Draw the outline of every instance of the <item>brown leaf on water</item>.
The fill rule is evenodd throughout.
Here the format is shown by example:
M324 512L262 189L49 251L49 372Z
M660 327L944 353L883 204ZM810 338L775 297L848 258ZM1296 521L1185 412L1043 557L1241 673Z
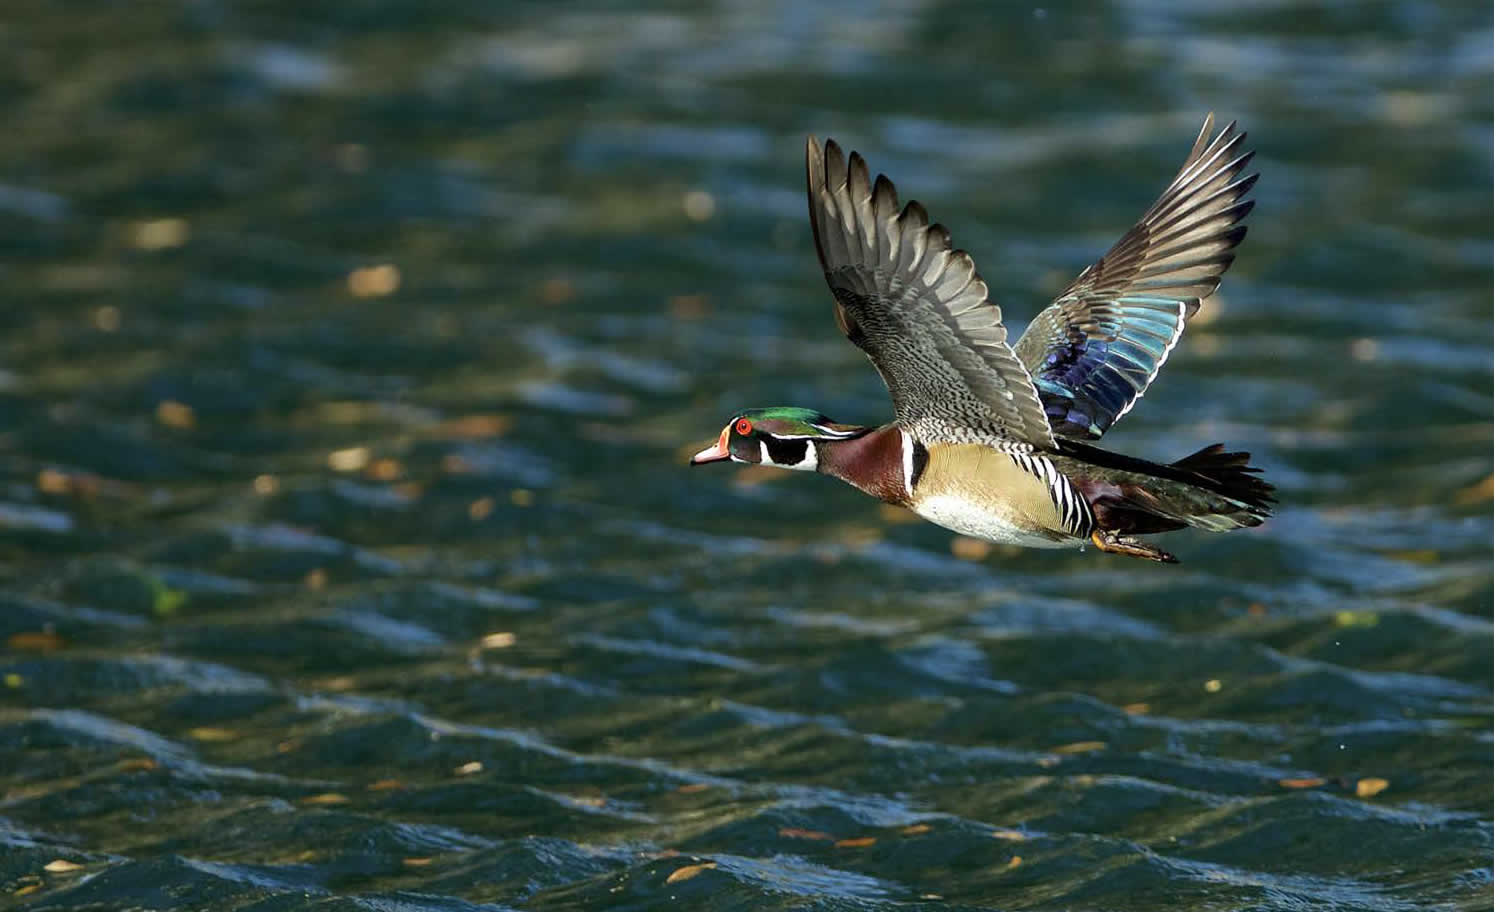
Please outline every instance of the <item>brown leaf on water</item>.
M955 536L950 543L950 548L953 555L960 559L970 561L981 561L990 554L992 547L989 543L978 539L961 536Z
M18 651L49 652L61 649L66 645L63 638L55 633L48 631L29 631L12 634L7 639L8 648Z
M1007 863L1007 868L1013 869L1020 866L1022 863L1022 857L1013 855Z
M1107 743L1102 741L1080 741L1052 748L1051 752L1059 754L1072 754L1085 753L1104 750L1108 747Z
M165 400L158 403L156 410L156 417L158 422L166 426L181 429L189 429L195 426L196 420L195 412L189 405L170 400Z
M926 824L915 824L903 828L900 833L908 836L924 834L931 831L931 826Z
M1150 704L1145 702L1137 702L1123 706L1122 711L1128 715L1143 715L1150 712Z
M306 796L299 800L301 804L309 806L334 806L350 803L350 798L344 794L331 792Z
M833 836L825 832L793 827L783 827L778 831L778 835L788 838L828 841L834 840Z
M438 436L466 439L482 439L503 436L514 426L514 418L503 414L469 414L442 423L433 428L433 433Z
M13 892L13 896L25 896L43 889L44 884L40 883L31 883L20 887Z
M710 312L709 298L702 294L684 294L674 296L668 299L668 307L673 317L680 320L700 320Z
M121 772L150 771L157 769L158 765L156 761L149 757L136 757L134 758L127 758L122 760L116 764L116 769Z
M835 846L841 848L857 848L866 847L876 844L877 837L858 837L836 840Z
M1459 490L1454 497L1454 504L1461 506L1472 506L1491 501L1494 497L1494 475L1492 474L1477 483Z
M402 476L405 470L399 461L387 457L376 460L368 465L365 470L366 476L379 481L393 481Z
M574 286L568 279L560 277L554 277L546 280L541 286L541 296L546 303L555 305L569 300L574 294Z
M1390 784L1387 779L1376 777L1366 777L1358 780L1356 784L1356 796L1363 798L1372 797L1386 790Z
M676 790L678 793L687 794L695 793L704 791L708 789L709 785L705 783L689 783L678 787Z
M1327 783L1326 778L1320 777L1307 777L1305 778L1285 778L1278 780L1278 784L1284 788L1293 789L1305 789L1321 787Z
M672 884L688 880L699 875L704 871L716 868L718 863L710 861L703 863L685 866L674 870L666 879L666 884Z

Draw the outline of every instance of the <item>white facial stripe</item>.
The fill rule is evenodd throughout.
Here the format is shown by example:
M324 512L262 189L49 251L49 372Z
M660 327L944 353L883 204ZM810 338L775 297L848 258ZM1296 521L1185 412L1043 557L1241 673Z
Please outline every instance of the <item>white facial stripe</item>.
M848 430L839 430L826 425L818 424L813 424L812 426L819 430L823 436L838 438L845 438L852 437L858 434L863 429L859 428Z
M775 465L774 461L771 457L767 445L764 440L760 440L759 445L762 465Z

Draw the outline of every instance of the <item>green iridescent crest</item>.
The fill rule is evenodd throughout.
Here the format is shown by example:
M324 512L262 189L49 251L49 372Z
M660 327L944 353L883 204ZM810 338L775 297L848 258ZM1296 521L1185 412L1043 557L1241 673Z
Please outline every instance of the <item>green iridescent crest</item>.
M739 417L749 421L753 429L782 439L807 438L844 438L854 436L867 429L861 426L838 424L827 416L814 410L796 407L773 407L769 408L744 410Z

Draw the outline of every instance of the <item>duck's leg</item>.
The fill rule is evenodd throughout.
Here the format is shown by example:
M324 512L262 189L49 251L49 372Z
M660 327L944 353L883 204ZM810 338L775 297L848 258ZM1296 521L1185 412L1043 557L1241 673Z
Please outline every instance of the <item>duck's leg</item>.
M1103 552L1120 554L1165 563L1179 563L1178 559L1171 554L1139 540L1110 531L1096 529L1091 536L1092 543Z

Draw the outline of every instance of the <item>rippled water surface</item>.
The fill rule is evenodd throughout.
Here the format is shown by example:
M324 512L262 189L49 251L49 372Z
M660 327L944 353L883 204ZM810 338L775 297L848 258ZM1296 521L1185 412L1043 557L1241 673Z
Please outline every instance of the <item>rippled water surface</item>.
M6 140L0 147L0 465L0 906L57 909L597 909L1408 910L1489 908L1492 888L1492 19L1481 3L1264 3L1225 9L1136 0L1023 7L937 2L563 4L198 2L144 4L10 2L0 37ZM1282 496L1275 521L1252 532L1166 536L1179 568L1089 554L984 549L814 476L684 464L739 407L802 403L846 421L883 422L890 405L874 371L837 333L809 239L802 190L802 137L833 134L926 203L974 256L1015 330L1141 213L1178 164L1208 109L1249 129L1262 178L1241 257L1143 402L1107 439L1111 448L1167 460L1219 439L1253 451Z

